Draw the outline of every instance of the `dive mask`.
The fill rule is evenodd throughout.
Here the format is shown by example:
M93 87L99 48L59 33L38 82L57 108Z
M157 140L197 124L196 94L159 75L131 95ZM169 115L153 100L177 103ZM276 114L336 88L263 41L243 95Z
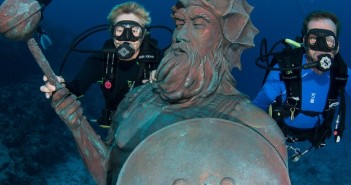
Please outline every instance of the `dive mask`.
M115 24L112 28L112 37L119 41L130 41L134 42L139 40L144 37L145 28L139 24L140 23L134 21L124 20L125 21L120 21Z
M305 38L305 45L311 49L316 51L320 51L329 52L337 50L338 46L338 43L336 35L331 31L330 30L320 29L312 29L310 30L309 30Z

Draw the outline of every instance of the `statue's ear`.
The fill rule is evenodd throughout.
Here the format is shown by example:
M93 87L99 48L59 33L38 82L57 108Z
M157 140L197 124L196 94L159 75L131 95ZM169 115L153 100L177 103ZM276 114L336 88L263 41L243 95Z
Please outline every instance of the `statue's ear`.
M241 67L240 57L243 51L248 48L254 47L254 39L255 35L259 33L259 31L252 23L250 18L250 14L253 9L251 5L247 4L246 1L239 2L225 1L230 2L232 6L226 5L230 8L222 18L223 24L223 35L225 39L229 41L228 45L225 52L225 58L228 60L230 69L237 67L240 71Z
M254 46L254 39L255 35L259 32L257 28L253 25L250 19L250 14L253 9L254 8L245 1L231 0L179 0L184 7L187 7L193 4L202 6L203 5L208 7L210 11L217 15L222 22L223 36L227 42L224 47L225 51L225 57L228 61L231 68L236 67L241 69L241 65L240 61L241 53L246 49Z
M250 48L255 46L254 41L254 39L255 35L259 33L259 31L251 22L249 18L245 23L246 24L240 25L240 24L244 23L244 17L236 14L231 14L238 17L242 17L237 19L233 18L232 21L228 21L226 25L225 23L224 30L224 36L231 44L226 48L225 55L226 59L228 60L230 69L236 67L241 70L241 64L240 60L241 54L245 49ZM230 30L234 30L231 33Z
M250 18L248 14L236 13L232 13L223 18L223 31L224 37L232 43L233 43L239 38L242 33L243 29L245 29L246 26Z

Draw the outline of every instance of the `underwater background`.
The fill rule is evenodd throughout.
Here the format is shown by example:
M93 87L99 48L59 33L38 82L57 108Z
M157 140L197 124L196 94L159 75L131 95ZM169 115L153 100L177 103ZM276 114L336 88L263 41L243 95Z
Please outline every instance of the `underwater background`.
M70 132L54 112L44 94L39 91L39 87L43 84L42 78L43 74L30 53L24 41L12 41L0 36L0 159L0 185L8 185L12 184L21 185L64 185L95 184L85 168L76 148L75 143ZM255 38L255 47L245 50L241 57L242 65L242 70L233 69L233 74L238 83L237 88L242 92L253 98L260 88L265 71L255 65L255 59L259 56L261 40L266 37L268 44L268 49L277 41L283 38L295 39L300 33L303 18L312 10L326 10L335 13L340 19L342 26L340 38L340 51L347 64L351 67L351 0L248 0L247 2L254 7L251 16L252 23L261 31ZM82 63L89 54L73 52L62 66L62 64L74 38L87 29L97 25L106 24L106 17L112 7L126 1L106 0L54 0L45 10L41 25L53 41L53 45L43 52L57 75L62 68L62 74L66 80L72 79ZM350 99L347 99L346 128L342 141L336 144L332 137L327 141L327 146L318 150L312 149L297 162L289 162L290 177L293 185L351 185L351 140ZM174 29L174 24L170 17L170 8L177 1L171 0L138 0L151 12L152 20L152 25L161 25ZM102 105L102 97L97 85L91 88L82 100L85 114L89 119L95 119L99 116ZM105 39L110 35L106 32L102 32L93 35L81 43L80 47L88 49L100 49ZM171 39L171 33L164 29L151 29L151 35L157 39L161 48L167 46ZM309 147L308 143L299 143L295 146L303 150ZM106 134L106 130L101 129L93 125L101 135Z

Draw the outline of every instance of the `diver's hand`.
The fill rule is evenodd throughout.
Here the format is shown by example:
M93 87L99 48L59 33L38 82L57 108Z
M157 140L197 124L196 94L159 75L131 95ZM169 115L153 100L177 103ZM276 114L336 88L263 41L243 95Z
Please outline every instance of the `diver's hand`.
M143 79L142 82L144 84L148 82L152 83L157 80L156 77L156 70L154 70L150 72L150 74L149 79Z
M150 75L149 80L151 84L153 81L157 81L156 76L156 70L152 70L150 73Z
M67 88L61 88L54 93L52 97L52 101L51 105L55 110L59 117L65 122L67 126L71 129L77 128L81 123L81 119L83 118L83 109L82 109L80 101L78 101L76 96L73 94L71 94Z
M45 83L46 84L40 87L40 91L44 92L45 94L45 96L48 100L51 97L53 92L56 91L56 87L48 82L48 80L46 76L44 74L43 79L43 80ZM58 81L62 84L63 87L67 87L65 85L65 81L62 76L57 76Z

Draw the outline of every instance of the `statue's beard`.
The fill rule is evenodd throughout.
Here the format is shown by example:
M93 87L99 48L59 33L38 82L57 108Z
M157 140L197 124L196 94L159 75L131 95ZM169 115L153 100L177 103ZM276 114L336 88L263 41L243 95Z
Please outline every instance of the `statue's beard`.
M224 73L229 71L227 66L223 65L225 61L224 62L223 54L218 50L207 53L207 55L203 57L199 56L196 51L192 50L189 46L183 43L174 43L166 52L165 56L157 70L157 83L154 84L155 92L160 95L161 98L171 103L181 103L185 106L189 106L195 103L213 93L217 90L221 82L221 79ZM231 76L231 84L234 89L234 80Z

